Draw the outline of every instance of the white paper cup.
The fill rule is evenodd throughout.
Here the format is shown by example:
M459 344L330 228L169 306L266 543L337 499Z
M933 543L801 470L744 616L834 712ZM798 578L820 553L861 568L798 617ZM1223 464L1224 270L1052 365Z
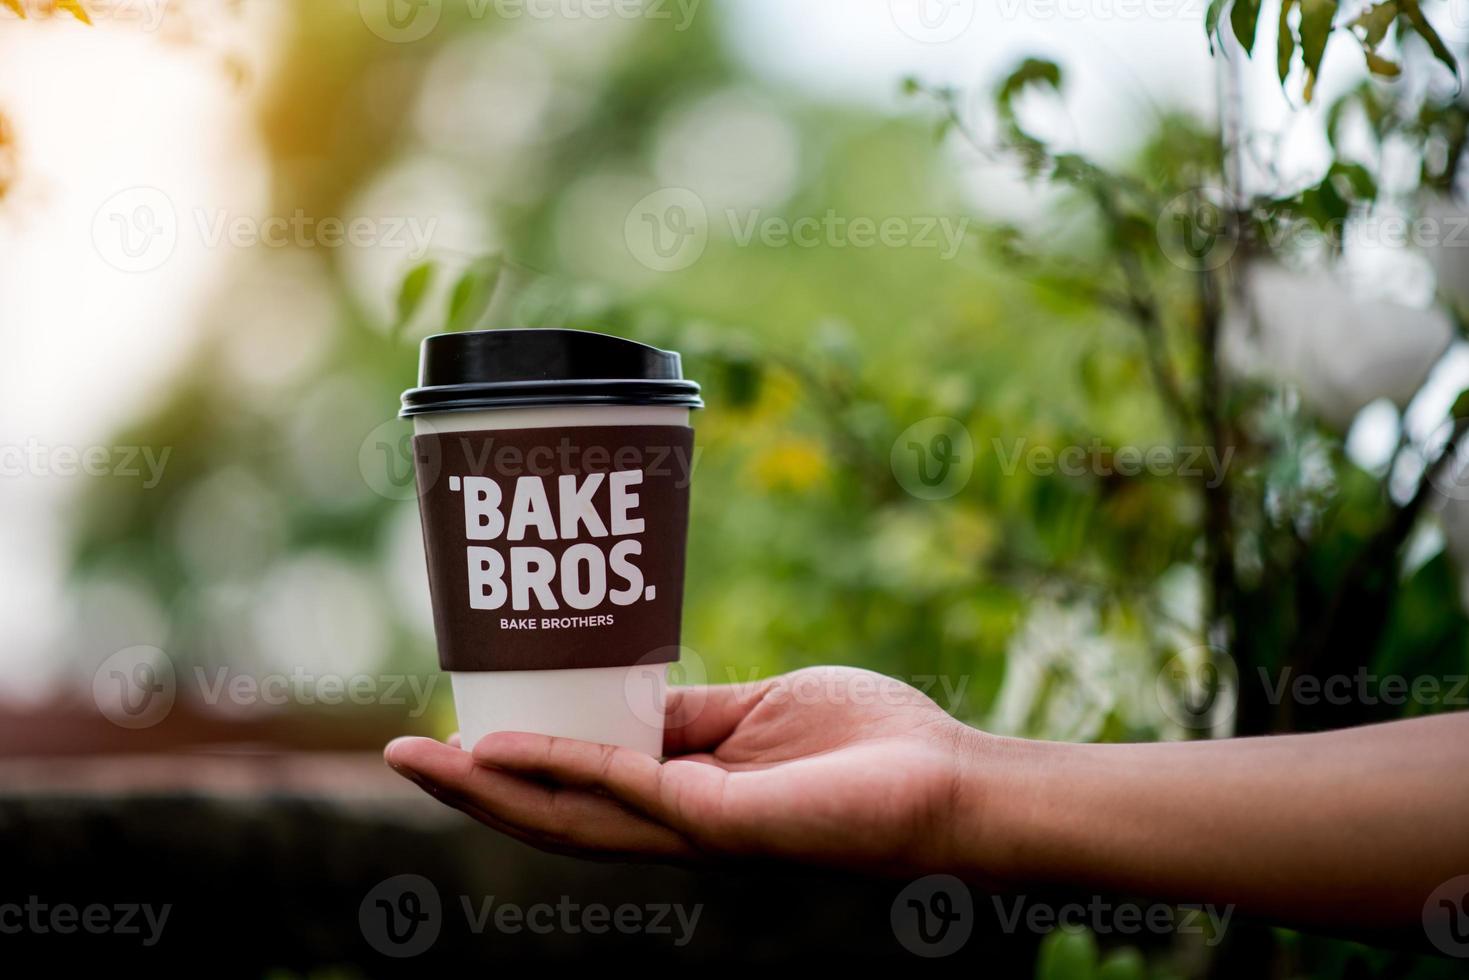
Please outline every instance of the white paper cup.
M450 671L462 743L467 750L485 735L495 731L525 731L629 747L656 756L662 753L664 695L668 663L612 667L535 670ZM689 426L688 408L655 406L560 406L418 415L414 419L415 434L538 428L564 428L617 425L652 425Z
M662 753L664 701L669 660L677 649L690 458L658 465L686 470L669 478L649 462L660 454L646 442L689 444L689 407L697 402L697 386L682 381L685 404L568 403L464 409L465 397L439 411L436 400L410 408L410 396L427 391L424 367L420 387L404 394L405 413L413 418L420 499L441 663L450 674L461 739L467 750L492 731L524 731L628 747L656 756ZM614 446L625 432L630 443L626 460L609 462L606 472L580 464L589 443ZM497 331L496 344L513 343L512 333L546 345L575 331ZM561 453L549 463L528 451L513 470L500 455L512 443ZM534 397L534 378L517 381L513 372L545 374L532 362L512 369L510 389L519 401ZM555 389L554 377L544 397L580 397L581 388ZM563 338L573 345L590 336L600 343L631 344L591 333ZM506 383L493 367L487 390ZM452 382L464 367L457 359L447 375ZM507 622L530 623L526 629L506 629ZM629 491L614 498L614 481ZM535 485L523 495L521 480ZM557 565L549 573L540 558Z

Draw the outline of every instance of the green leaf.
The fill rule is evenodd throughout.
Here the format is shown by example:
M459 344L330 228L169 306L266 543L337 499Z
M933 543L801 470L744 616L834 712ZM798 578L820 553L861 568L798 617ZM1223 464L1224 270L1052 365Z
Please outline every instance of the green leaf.
M459 278L452 289L448 307L447 330L452 331L473 328L490 303L502 269L502 262L497 255L474 262Z
M433 261L426 261L412 268L406 275L401 284L397 298L397 320L396 325L400 330L411 319L419 307L434 277L435 267Z
M1327 229L1344 222L1351 214L1351 200L1342 193L1341 189L1329 175L1318 184L1305 191L1301 196L1302 212L1320 228Z
M1148 974L1146 961L1140 952L1134 947L1124 947L1113 951L1104 958L1096 973L1097 980L1147 980Z
M758 400L762 385L764 372L761 364L757 359L735 354L728 357L723 363L724 403L733 409L749 408L754 406Z
M1095 167L1083 156L1073 153L1063 153L1054 157L1051 178L1057 181L1076 184L1082 184L1099 175Z
M1334 0L1301 0L1300 34L1303 63L1308 74L1304 97L1306 102L1312 102L1315 83L1318 76L1337 7Z
M1063 77L1060 65L1048 60L1035 58L1027 58L1002 81L996 95L997 105L1006 117L1013 117L1012 101L1024 90L1034 84L1057 91L1061 89Z
M1356 199L1371 200L1376 198L1378 189L1376 179L1366 167L1358 163L1346 162L1337 162L1331 166L1326 179L1345 183Z
M1378 54L1377 49L1398 17L1399 11L1397 0L1388 0L1368 8L1351 23L1351 27L1361 32L1358 36L1368 67L1372 74L1384 77L1395 77L1401 74L1401 67L1390 59Z
M1219 30L1219 23L1223 7L1224 0L1211 0L1206 12L1205 22L1206 37L1208 41L1211 55L1215 53L1214 42Z
M1097 967L1098 953L1095 940L1090 931L1086 929L1075 930L1064 928L1057 928L1048 934L1042 941L1038 949L1035 974L1036 980L1086 980L1094 976Z
M1451 410L1453 418L1460 419L1469 417L1469 388L1459 394L1456 399Z
M1303 59L1305 66L1313 75L1318 74L1332 27L1333 19L1337 8L1334 0L1301 0L1301 10L1300 35Z
M1363 29L1362 41L1367 48L1374 50L1380 45L1398 14L1398 5L1396 0L1387 0L1387 2L1377 4L1369 8L1353 21L1350 26Z
M1235 0L1230 11L1230 21L1235 36L1247 55L1252 55L1261 9L1260 0Z
M1438 60L1450 68L1456 79L1460 78L1457 61L1442 39L1423 14L1418 0L1399 0L1402 12L1414 29L1428 45Z
M1289 15L1298 0L1282 0L1278 26L1277 49L1277 65L1279 79L1283 85L1289 74L1296 46L1295 37L1289 22Z
M1401 74L1401 67L1396 63L1384 57L1369 49L1364 49L1364 55L1369 69L1373 74L1385 77L1396 77Z

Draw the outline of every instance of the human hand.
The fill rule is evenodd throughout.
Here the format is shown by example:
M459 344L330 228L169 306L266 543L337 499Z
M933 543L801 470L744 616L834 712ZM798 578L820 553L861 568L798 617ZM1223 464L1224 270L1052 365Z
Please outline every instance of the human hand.
M520 733L491 733L471 753L426 738L403 738L386 747L387 762L438 798L498 829L541 848L584 855L677 860L766 857L901 874L948 871L993 887L1028 882L1077 885L1211 903L1288 923L1423 944L1425 903L1469 875L1469 834L1461 833L1469 786L1443 776L1462 769L1469 738L1469 711L1334 732L1260 738L1156 743L1073 745L997 737L965 727L909 686L866 671L818 667L747 685L670 690L663 761L626 749Z
M688 860L730 857L773 857L904 874L959 865L956 827L963 823L955 809L968 807L968 759L982 734L952 719L930 699L907 685L875 673L847 668L812 668L750 684L670 689L664 761L624 748L523 733L492 733L469 751L425 738L401 738L389 744L384 757L393 768L438 798L498 830L544 849L588 855Z

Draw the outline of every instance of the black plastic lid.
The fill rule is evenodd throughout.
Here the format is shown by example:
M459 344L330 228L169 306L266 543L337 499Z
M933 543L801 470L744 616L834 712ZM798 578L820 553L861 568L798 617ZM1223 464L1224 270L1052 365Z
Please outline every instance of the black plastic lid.
M605 334L571 329L498 329L432 335L422 340L418 386L403 392L401 417L440 412L568 404L662 405L692 408L703 408L699 385L682 377L680 354Z

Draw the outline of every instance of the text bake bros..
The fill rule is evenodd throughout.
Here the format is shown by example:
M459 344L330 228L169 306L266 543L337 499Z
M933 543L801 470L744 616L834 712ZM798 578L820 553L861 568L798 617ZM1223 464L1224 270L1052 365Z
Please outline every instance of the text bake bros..
M565 474L555 477L558 505L553 507L547 492L547 476L518 476L505 513L505 495L499 483L487 477L451 477L451 490L462 490L470 603L474 609L499 610L506 606L515 611L571 609L589 610L609 601L618 607L656 598L655 587L645 586L643 573L634 560L642 554L643 519L633 515L641 503L636 488L644 481L642 469L580 475ZM574 541L559 555L538 544L512 544L507 549L471 542L527 542L532 536L541 542Z

